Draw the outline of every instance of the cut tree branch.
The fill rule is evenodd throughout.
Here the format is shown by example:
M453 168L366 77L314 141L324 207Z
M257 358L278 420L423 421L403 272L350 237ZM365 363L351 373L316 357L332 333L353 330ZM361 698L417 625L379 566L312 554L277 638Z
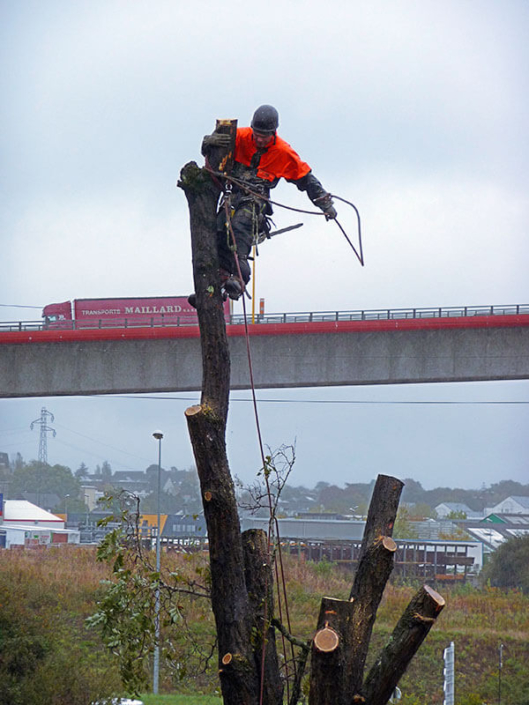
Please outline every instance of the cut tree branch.
M445 599L430 587L425 585L418 591L409 604L395 628L387 644L370 670L365 682L364 691L368 705L385 705L391 696L413 657L426 637L445 605Z

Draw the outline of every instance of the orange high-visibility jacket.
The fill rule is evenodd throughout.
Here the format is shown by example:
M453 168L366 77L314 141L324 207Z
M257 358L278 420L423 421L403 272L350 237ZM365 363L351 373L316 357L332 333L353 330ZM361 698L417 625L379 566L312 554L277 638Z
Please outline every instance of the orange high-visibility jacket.
M262 155L257 170L257 176L269 182L282 178L291 181L296 181L307 175L311 170L310 166L304 162L288 143L276 135L274 141ZM236 162L241 163L250 167L252 158L257 151L253 138L251 127L237 128L235 153L234 157Z

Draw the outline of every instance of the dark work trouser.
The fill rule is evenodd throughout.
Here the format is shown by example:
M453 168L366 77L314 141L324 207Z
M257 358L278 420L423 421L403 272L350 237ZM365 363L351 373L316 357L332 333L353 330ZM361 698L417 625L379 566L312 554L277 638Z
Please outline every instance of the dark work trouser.
M236 250L242 277L245 284L249 282L251 271L247 259L250 254L256 229L261 231L266 225L264 216L261 212L265 207L258 202L245 200L236 205L231 217L231 224L236 243ZM238 271L234 256L232 236L226 227L226 216L224 207L222 207L217 217L217 237L220 268L238 277Z

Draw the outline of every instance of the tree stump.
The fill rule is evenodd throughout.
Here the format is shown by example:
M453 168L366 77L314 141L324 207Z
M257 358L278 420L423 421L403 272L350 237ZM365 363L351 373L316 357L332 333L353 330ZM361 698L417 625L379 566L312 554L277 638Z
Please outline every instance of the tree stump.
M399 622L387 647L383 650L364 684L365 663L377 610L392 569L397 545L391 537L403 484L399 479L379 474L371 500L359 560L349 601L323 598L312 650L312 666L309 705L349 705L365 703L369 705L386 705L398 682L444 605L443 598L426 585L412 601Z

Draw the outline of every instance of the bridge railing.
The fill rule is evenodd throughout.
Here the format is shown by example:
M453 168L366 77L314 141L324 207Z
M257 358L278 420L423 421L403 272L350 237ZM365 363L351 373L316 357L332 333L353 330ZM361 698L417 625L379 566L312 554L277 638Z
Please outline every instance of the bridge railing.
M529 314L529 305L497 305L495 306L475 306L453 307L385 309L364 310L285 313L273 314L260 314L248 319L257 324L272 323L316 322L329 321L363 321L405 319L440 318L467 317L489 315L512 315ZM230 320L232 324L244 323L244 317L240 315L232 315Z
M339 311L277 313L248 315L248 322L256 324L306 323L332 321L365 321L411 319L452 318L499 315L503 316L529 314L529 304L522 305L514 304L512 305L495 305L448 307L386 309ZM189 322L189 317L183 317L181 321L164 323L154 319L132 323L125 318L93 320L88 324L85 320L78 326L75 321L61 321L60 324L45 325L42 321L30 321L0 322L0 332L18 331L59 330L70 330L78 328L121 328L186 326L197 325ZM240 314L230 315L229 324L244 324L244 316Z
M21 331L36 331L43 330L45 327L42 322L24 322L21 321L17 322L0 322L0 332Z

